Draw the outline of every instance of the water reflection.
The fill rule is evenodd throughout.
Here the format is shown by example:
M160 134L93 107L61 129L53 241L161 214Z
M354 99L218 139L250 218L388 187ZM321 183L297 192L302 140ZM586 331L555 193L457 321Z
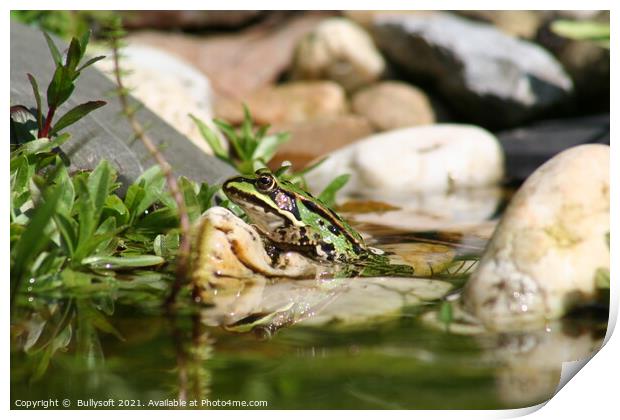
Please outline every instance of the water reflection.
M461 330L424 323L425 314L439 314L440 298L461 285L482 252L490 231L488 221L477 221L465 229L433 231L426 224L422 230L375 224L367 231L373 243L395 253L430 278L423 279L401 278L327 279L292 281L257 277L249 281L230 282L201 307L183 306L174 315L160 311L168 279L163 273L145 273L113 283L97 282L87 291L66 299L50 299L43 292L19 296L11 326L11 397L33 399L117 399L146 401L224 399L269 401L269 408L415 408L474 409L524 407L550 398L557 387L562 361L586 357L601 344L607 322L583 316L547 325L543 330L491 334L472 325ZM470 213L472 220L494 213L490 204Z

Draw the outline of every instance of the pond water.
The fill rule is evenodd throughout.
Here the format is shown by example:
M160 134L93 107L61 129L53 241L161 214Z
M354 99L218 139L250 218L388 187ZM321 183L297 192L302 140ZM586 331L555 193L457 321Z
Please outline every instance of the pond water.
M361 279L346 280L331 308L350 308L320 323L321 310L313 311L304 321L278 329L255 328L245 332L230 322L227 329L216 325L210 308L197 311L185 308L174 316L162 312L157 303L163 295L166 278L150 274L126 281L124 286L56 298L52 295L20 296L11 331L11 401L14 409L18 400L68 399L72 409L96 401L118 407L122 404L132 407L171 406L173 400L197 401L198 408L209 408L204 401L223 405L238 401L265 401L269 409L486 409L526 407L551 398L559 381L562 361L585 357L600 346L606 330L606 311L586 311L528 332L467 334L467 328L430 322L428 315L442 311L443 301L423 299L427 283L410 293L407 284L418 285L419 279L399 279L368 283L360 291L345 283ZM448 254L451 262L446 275L430 271L428 276L458 292L491 235L496 210L486 216L444 224L445 230L424 231L418 227L433 218L425 213L419 220L409 214L409 225L395 227L382 225L380 220L391 220L383 213L367 213L355 215L356 224L377 246L402 252L410 263L426 259L433 268ZM397 307L392 306L391 287L403 297ZM285 287L270 282L263 293L276 287ZM301 286L291 283L285 293ZM368 309L384 308L379 314Z

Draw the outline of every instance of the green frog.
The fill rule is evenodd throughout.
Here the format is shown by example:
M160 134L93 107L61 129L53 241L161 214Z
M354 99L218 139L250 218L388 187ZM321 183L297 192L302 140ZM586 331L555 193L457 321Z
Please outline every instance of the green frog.
M381 251L367 246L359 233L354 229L339 215L320 200L290 181L279 179L267 168L258 170L253 176L242 176L231 178L223 184L223 191L231 200L242 208L265 240L265 248L273 259L281 252L294 251L322 263L334 263L358 268L352 272L348 271L346 275L360 275L364 276L387 275L413 276L413 270L411 266L391 264L388 257Z

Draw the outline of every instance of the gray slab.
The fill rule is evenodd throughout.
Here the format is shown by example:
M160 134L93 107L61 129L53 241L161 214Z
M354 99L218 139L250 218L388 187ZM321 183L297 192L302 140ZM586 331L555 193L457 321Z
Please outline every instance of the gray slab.
M91 66L82 72L72 96L60 109L59 114L83 102L101 99L106 100L108 104L85 117L67 130L73 137L61 148L70 157L72 169L93 169L101 159L108 159L119 172L119 179L125 187L134 180L147 168L155 163L140 141L132 141L133 135L127 120L121 113L121 108L117 98L112 95L115 86L107 77ZM149 135L156 142L177 175L183 175L196 181L205 181L209 183L219 183L233 174L234 170L219 160L204 153L185 137L143 105L136 115L148 130ZM45 92L54 70L53 62L42 33L35 29L13 22L11 24L10 97L11 105L24 105L29 108L33 108L35 103L32 91L26 75L29 71L36 77L45 103ZM68 44L57 40L57 44L62 51Z

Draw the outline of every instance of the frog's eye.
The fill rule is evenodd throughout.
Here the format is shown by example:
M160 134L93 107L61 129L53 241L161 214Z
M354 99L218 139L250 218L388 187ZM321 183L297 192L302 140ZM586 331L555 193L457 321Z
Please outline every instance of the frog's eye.
M273 177L269 175L263 174L265 175L260 175L257 179L257 180L256 184L259 190L264 191L268 191L274 187L275 183L275 181Z

